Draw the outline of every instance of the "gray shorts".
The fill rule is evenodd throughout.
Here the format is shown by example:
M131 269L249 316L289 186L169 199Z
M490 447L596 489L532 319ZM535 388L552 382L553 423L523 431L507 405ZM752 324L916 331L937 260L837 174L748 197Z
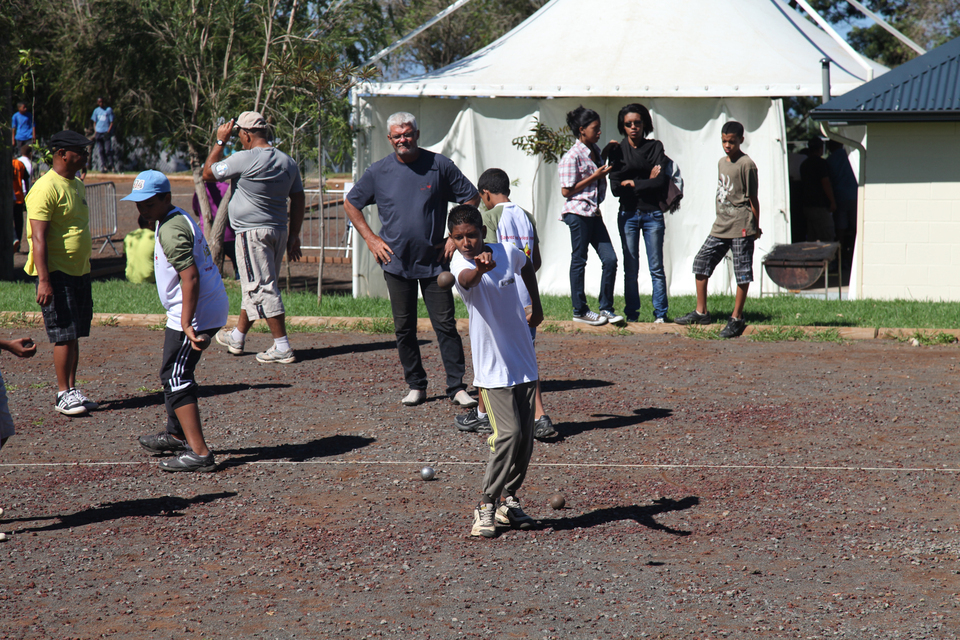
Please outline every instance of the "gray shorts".
M726 254L732 248L735 276L738 285L749 283L753 281L753 269L754 237L720 238L709 236L695 257L693 265L693 274L703 276L710 277L716 267Z
M259 318L271 318L285 314L278 282L278 277L286 249L288 232L286 228L260 228L251 230L236 232L236 251L242 294L241 305L251 320Z

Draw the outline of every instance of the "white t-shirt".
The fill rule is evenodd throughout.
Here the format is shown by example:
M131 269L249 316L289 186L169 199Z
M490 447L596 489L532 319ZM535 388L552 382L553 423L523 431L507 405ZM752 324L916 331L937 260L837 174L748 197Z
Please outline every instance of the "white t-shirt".
M459 251L454 254L450 264L451 273L457 278L456 286L469 311L469 326L474 374L474 386L482 388L504 388L538 380L538 371L534 346L516 284L521 279L520 272L529 258L512 244L489 244L497 267L483 275L480 285L466 290L459 283L460 271L475 268L475 262L464 257Z
M167 311L167 328L181 332L182 293L178 268L182 270L193 264L197 266L199 278L199 298L191 324L195 330L219 328L226 325L229 303L220 273L213 261L207 244L197 225L187 213L179 208L174 208L155 228L154 270L157 288L161 302Z
M515 204L511 203L502 203L503 208L498 220L497 231L498 243L511 243L524 252L528 257L532 258L533 252L535 233L533 225L524 210ZM518 275L516 283L519 291L521 302L524 306L532 305L532 299L524 284Z

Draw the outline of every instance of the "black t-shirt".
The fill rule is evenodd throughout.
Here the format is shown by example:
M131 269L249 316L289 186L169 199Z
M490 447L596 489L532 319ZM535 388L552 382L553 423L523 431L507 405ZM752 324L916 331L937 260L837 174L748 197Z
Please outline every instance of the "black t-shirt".
M435 248L445 237L448 202L464 203L478 196L476 188L463 175L453 162L444 156L422 149L417 160L409 164L400 162L394 153L370 166L349 193L348 201L359 209L375 203L382 226L379 235L395 254L388 263L381 266L385 271L406 278L426 278L438 275L442 269L436 258L437 252Z
M810 156L800 166L801 182L801 202L803 206L812 207L829 207L829 201L822 185L822 178L829 177L829 165L821 156Z

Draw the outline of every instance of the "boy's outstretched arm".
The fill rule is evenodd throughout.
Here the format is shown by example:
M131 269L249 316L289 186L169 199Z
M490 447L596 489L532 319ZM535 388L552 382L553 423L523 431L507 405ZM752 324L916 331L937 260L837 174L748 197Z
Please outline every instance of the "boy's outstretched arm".
M481 282L483 274L491 270L496 267L496 263L492 256L492 252L488 249L474 258L476 267L473 269L466 269L460 272L458 277L459 283L464 289L470 289L476 286Z
M37 345L29 338L20 338L11 340L0 340L0 349L6 350L20 358L28 358L36 355Z
M537 281L534 268L532 261L528 258L526 264L521 270L521 277L531 298L531 310L527 317L528 326L533 327L539 326L543 320L543 314Z

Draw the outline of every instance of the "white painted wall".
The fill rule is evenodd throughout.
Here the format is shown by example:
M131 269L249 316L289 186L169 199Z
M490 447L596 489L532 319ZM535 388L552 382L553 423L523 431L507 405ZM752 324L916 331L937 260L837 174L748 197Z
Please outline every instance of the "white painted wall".
M866 179L862 195L862 215L858 215L858 234L861 284L860 293L862 298L960 301L960 123L879 123L868 125L866 164Z

